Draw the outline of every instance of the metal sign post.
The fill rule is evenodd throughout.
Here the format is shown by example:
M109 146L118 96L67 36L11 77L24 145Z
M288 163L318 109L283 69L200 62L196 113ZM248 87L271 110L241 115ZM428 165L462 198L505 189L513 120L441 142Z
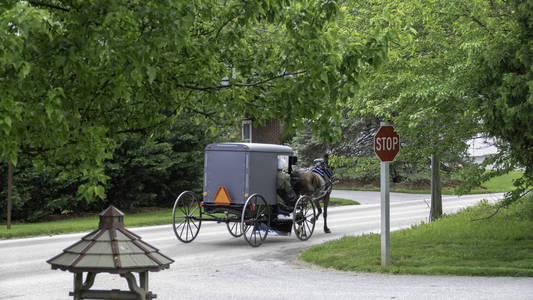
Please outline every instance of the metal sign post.
M389 162L385 162L381 161L380 166L381 172L380 172L381 206L381 265L383 266L391 264L390 247L390 204L389 181Z
M395 156L399 151L400 144L398 134L395 132L393 127L382 122L380 128L374 138L374 150L376 154L381 160L380 167L381 213L381 265L383 266L391 264L390 246L390 196L389 187L390 183L389 174L389 162L394 160Z

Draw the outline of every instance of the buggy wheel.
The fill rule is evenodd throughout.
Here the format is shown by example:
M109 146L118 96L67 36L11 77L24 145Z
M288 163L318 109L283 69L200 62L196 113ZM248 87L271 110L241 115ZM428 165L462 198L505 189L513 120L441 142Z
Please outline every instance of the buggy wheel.
M192 242L198 234L200 229L202 218L202 210L198 199L195 194L189 191L184 191L179 195L174 204L172 215L172 224L174 232L178 239L183 242L186 243Z
M242 231L242 227L241 222L228 222L226 224L229 232L232 236L237 238L242 236L243 235Z
M295 234L297 238L303 241L308 240L314 232L316 213L315 206L312 200L309 196L301 196L296 203L293 214L293 227Z
M269 208L263 196L256 194L252 194L247 200L242 211L241 222L241 230L246 241L253 247L260 246L266 238L270 224L270 215Z

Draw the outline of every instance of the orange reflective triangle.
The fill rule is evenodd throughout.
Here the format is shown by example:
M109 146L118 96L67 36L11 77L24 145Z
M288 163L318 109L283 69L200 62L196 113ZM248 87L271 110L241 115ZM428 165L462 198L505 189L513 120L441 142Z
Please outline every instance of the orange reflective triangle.
M215 196L214 199L215 204L220 205L228 205L231 203L231 199L227 190L224 186L220 186L217 191Z

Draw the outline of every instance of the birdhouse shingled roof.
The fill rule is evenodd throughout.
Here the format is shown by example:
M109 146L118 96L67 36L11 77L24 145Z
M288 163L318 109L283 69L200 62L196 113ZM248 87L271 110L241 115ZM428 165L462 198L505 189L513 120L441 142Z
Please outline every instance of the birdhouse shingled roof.
M125 229L123 221L124 214L114 206L110 206L100 214L100 221L98 229L86 235L79 241L63 250L63 252L47 261L51 264L53 269L67 270L73 272L99 272L118 273L152 271L157 271L168 268L174 261L161 253L156 248L141 240L141 237L126 229Z

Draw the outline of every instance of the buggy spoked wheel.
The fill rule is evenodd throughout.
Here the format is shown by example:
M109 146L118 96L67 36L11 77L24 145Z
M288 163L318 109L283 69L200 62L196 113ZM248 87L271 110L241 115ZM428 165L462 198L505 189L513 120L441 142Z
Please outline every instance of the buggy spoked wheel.
M200 202L194 193L188 191L184 191L179 195L174 204L172 215L172 223L175 234L179 240L185 243L192 242L198 234L201 226L202 210L200 206Z
M243 235L242 231L242 227L241 222L229 222L227 223L226 223L229 233L234 237L240 237Z
M295 234L297 238L303 241L308 240L314 232L316 213L315 206L311 198L307 196L301 196L296 203L293 214L293 227Z
M256 247L262 244L262 243L266 238L270 224L270 215L269 208L263 196L256 194L252 194L247 200L242 211L241 222L241 230L245 239L252 247Z

